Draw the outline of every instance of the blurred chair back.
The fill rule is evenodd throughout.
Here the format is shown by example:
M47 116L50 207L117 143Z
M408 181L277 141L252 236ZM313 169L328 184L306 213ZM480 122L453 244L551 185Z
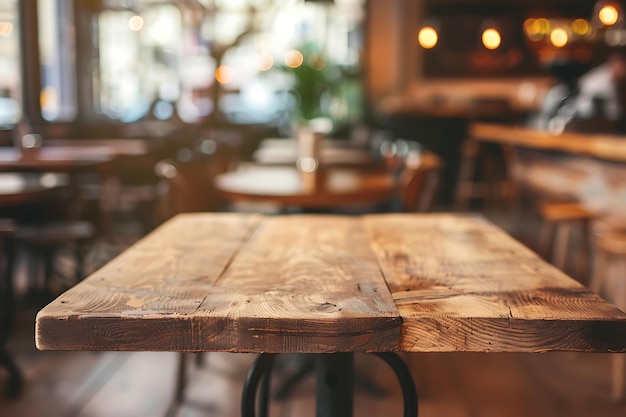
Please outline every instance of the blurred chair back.
M432 152L423 152L418 156L412 157L408 157L405 163L405 167L401 179L401 192L402 210L405 212L426 212L432 209L439 183L441 171L443 167L443 162L441 158Z
M193 148L184 148L179 150L176 157L162 160L155 165L155 173L161 180L159 193L160 197L158 216L162 222L178 213L214 211L219 209L220 203L220 197L213 184L213 180L216 175L226 171L228 167L228 155L221 152L216 143L210 140L203 140Z

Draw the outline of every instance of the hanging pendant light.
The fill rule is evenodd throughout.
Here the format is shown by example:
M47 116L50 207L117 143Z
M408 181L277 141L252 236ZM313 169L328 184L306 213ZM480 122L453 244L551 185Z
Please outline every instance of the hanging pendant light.
M491 20L485 20L481 25L481 42L484 48L491 51L498 49L502 43L502 35L499 26L495 21Z
M593 11L592 22L596 28L605 28L620 27L623 25L624 17L624 11L620 2L612 0L600 0L595 3Z

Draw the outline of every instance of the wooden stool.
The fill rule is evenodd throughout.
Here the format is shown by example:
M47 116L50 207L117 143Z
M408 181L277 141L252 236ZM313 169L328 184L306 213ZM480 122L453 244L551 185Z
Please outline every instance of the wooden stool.
M506 146L500 148L502 152L502 156L490 154L484 144L474 139L468 139L461 145L461 159L454 203L456 211L465 211L469 209L472 199L479 198L488 203L503 201L510 203L515 200L516 193L515 184L510 175L509 171L514 159L516 158L514 149ZM476 178L479 173L483 176L480 179ZM481 159L480 169L476 166Z
M581 227L584 240L588 255L587 259L591 259L590 240L590 221L596 217L595 213L587 209L579 203L572 202L544 203L539 208L538 213L543 222L540 234L539 247L543 252L546 259L550 259L553 265L562 270L564 269L565 265L572 226L577 225Z
M612 296L607 298L619 308L626 312L626 232L622 231L613 231L604 235L598 236L596 246L596 259L594 271L590 284L590 289L595 292L600 292L606 283L610 269L614 267L619 275L614 289L610 292ZM613 366L612 369L612 378L611 395L613 400L617 402L622 400L624 396L626 355L622 354L612 355Z

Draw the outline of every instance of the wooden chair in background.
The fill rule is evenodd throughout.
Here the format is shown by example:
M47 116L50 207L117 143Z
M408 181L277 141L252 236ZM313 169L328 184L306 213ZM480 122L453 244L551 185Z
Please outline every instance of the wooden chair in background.
M14 245L13 238L16 228L13 220L2 219L0 222L0 243L2 246L2 261L4 265L4 269L0 278L0 367L5 368L8 373L8 380L5 387L5 395L9 398L15 398L20 394L22 385L22 376L20 371L6 349L5 345L9 336L13 322L14 310L13 269L14 253Z
M30 201L23 200L20 204L3 206L3 215L15 222L15 230L12 240L15 245L16 263L25 258L30 286L28 295L34 295L35 304L46 303L87 276L85 259L88 251L97 238L95 220L90 213L84 212L81 205L81 196L79 188L72 183L62 185L38 199L34 198Z
M469 137L461 146L461 158L455 196L454 206L457 211L466 211L471 209L471 203L477 199L484 201L486 205L515 202L516 186L510 172L516 153L514 148L506 146L498 146L484 143Z
M179 213L215 211L220 207L220 196L213 184L213 180L216 175L226 171L229 165L229 154L219 148L217 143L209 139L205 139L192 148L184 148L179 150L176 157L159 161L154 168L155 173L160 179L159 189L160 201L157 209L159 219L163 221Z
M571 246L571 232L573 227L579 227L581 238L579 244L582 248L582 256L578 257L579 274L584 277L589 276L590 269L583 267L581 261L586 260L590 263L592 256L590 246L591 242L590 223L597 215L579 202L548 202L540 205L537 211L542 223L539 240L539 247L545 258L558 268L564 270L566 263L568 252Z
M440 174L443 167L443 162L441 158L432 152L425 152L413 160L409 157L405 162L405 167L401 179L401 191L402 211L407 212L424 212L431 211L434 205L436 199L436 195L440 182Z

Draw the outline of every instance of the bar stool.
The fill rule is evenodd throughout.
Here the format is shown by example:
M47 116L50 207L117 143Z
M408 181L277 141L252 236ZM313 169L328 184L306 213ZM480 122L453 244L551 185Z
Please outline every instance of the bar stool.
M508 146L501 146L499 149L503 154L494 154L493 149L489 148L485 144L474 139L470 138L461 145L461 159L455 197L454 206L457 211L465 211L470 209L472 199L479 198L489 204L500 202L511 204L515 201L516 193L516 185L511 175L510 171L516 157L515 149Z
M587 259L591 259L590 240L590 221L596 217L595 213L585 207L580 203L574 202L550 202L539 205L538 213L542 221L539 242L539 248L543 251L545 258L550 260L557 268L563 270L565 267L569 244L571 231L573 226L580 226L587 253Z
M612 294L610 301L623 311L626 311L626 231L616 231L614 230L598 236L596 242L596 259L594 271L590 284L590 289L597 293L601 291L607 282L607 278L611 269L614 268L618 274L615 286L610 293ZM612 355L612 373L611 396L614 401L619 402L624 398L626 355L622 354Z

